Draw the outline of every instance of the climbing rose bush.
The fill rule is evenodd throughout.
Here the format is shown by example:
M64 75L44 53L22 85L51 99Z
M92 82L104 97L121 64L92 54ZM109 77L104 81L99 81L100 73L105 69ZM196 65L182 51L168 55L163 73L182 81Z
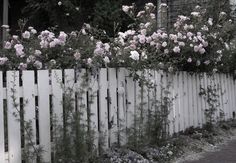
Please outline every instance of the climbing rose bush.
M55 33L51 31L47 30L42 31L38 33L33 27L30 27L19 35L9 35L8 41L5 42L2 49L0 51L0 70L17 69L23 70L28 69L40 69L63 68L95 67L93 66L99 67L104 66L110 62L109 58L110 52L110 45L107 43L103 43L100 41L95 39L89 32L91 28L89 24L85 24L80 31L73 31L70 33L66 33L62 31Z
M9 36L9 40L5 42L2 50L0 50L0 69L18 69L22 70L27 69L73 68L88 67L98 68L107 66L112 67L130 67L131 69L138 70L148 68L166 70L170 72L177 70L196 71L209 71L214 72L224 69L235 48L232 48L232 37L229 33L233 31L234 26L227 13L220 11L217 20L206 16L206 10L200 6L196 6L194 10L187 16L183 15L179 15L171 30L164 28L157 29L156 12L156 7L151 3L147 3L142 11L137 11L135 5L129 6L123 6L122 10L135 21L130 25L128 31L118 32L116 37L105 43L99 40L99 34L89 24L85 24L80 31L73 31L69 34L62 31L55 33L48 30L37 32L32 26L18 35ZM167 10L167 4L160 4L160 12ZM7 25L3 28L9 28Z
M153 68L173 71L174 69L192 71L218 71L218 68L224 67L224 64L222 60L224 54L230 51L230 47L231 35L228 34L232 31L234 26L232 20L230 20L225 12L219 12L219 16L217 20L213 20L213 18L206 16L206 10L199 6L196 6L195 10L187 16L183 15L179 15L171 30L167 31L167 29L157 29L156 31L155 7L151 2L145 5L144 10L137 12L134 5L130 6L123 6L122 8L125 13L131 17L132 17L136 24L132 25L130 29L124 32L119 32L117 37L113 43L115 56L119 62L127 65L132 65L138 68ZM160 10L166 10L167 5L165 4L160 5Z

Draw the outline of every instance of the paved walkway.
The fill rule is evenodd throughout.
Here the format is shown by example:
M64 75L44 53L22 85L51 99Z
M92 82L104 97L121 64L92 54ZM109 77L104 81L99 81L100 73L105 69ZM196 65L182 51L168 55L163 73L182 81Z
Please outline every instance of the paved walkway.
M219 151L213 152L209 152L204 154L202 159L199 160L193 161L187 161L183 163L236 163L236 140L231 140L233 141L229 141L226 145L221 146Z

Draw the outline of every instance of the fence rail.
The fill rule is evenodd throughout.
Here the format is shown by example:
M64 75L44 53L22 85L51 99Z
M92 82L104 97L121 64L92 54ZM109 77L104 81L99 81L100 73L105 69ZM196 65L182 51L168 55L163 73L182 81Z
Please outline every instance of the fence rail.
M206 73L190 74L186 72L178 72L175 74L153 71L149 71L149 80L154 83L155 89L141 88L138 82L129 76L129 71L123 68L117 69L112 68L106 69L104 68L99 70L98 75L89 75L86 82L87 86L83 85L82 79L86 72L85 68L77 73L73 69L63 70L54 70L22 71L24 72L14 71L0 72L0 163L19 163L22 158L22 139L21 126L20 122L16 120L15 114L20 114L16 111L22 109L22 104L26 99L27 103L23 108L24 113L24 120L32 122L33 141L42 146L44 151L42 159L46 162L51 162L51 153L52 149L51 136L51 106L54 114L58 117L62 117L63 111L63 94L66 88L72 88L74 98L78 101L73 104L80 110L78 103L83 105L83 120L88 118L86 108L90 108L92 115L90 120L96 133L102 132L105 133L105 146L108 147L120 140L117 136L117 131L121 129L121 122L128 128L133 124L133 115L139 107L140 103L144 103L143 109L150 110L151 100L155 95L160 100L162 95L162 86L166 86L170 84L168 88L170 92L169 96L174 99L171 107L169 117L168 130L170 135L183 130L191 126L197 127L201 127L206 121L204 110L208 108L206 100L198 94L202 88L206 88L211 86L217 89L218 93L217 99L220 105L216 113L215 118L219 118L223 111L225 120L232 118L236 111L236 102L235 98L236 88L235 81L232 75L228 74L216 74L208 77ZM94 94L94 103L89 103L89 95ZM81 98L76 98L76 93L80 93L82 88L86 92L81 94ZM140 89L147 90L140 94ZM63 123L62 118L59 123ZM98 144L97 139L94 144ZM15 105L16 103L21 105Z

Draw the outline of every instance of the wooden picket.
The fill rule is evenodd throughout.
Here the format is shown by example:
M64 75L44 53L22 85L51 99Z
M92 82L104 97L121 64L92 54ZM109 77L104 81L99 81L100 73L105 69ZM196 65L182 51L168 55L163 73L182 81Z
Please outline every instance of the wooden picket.
M108 148L109 144L108 135L108 116L108 97L108 91L107 74L107 69L103 68L99 71L99 106L99 122L97 123L101 124L99 126L99 131L101 135L99 135L105 137L103 138L104 142L103 142L105 147Z
M140 85L139 81L135 80L129 75L129 71L124 68L104 68L99 70L97 74L92 74L88 71L84 69L78 71L72 70L50 70L26 71L7 71L5 80L2 72L0 72L0 163L16 163L20 162L24 145L22 139L23 135L26 139L27 133L20 132L23 125L16 120L20 118L24 121L31 121L33 135L32 140L36 146L41 146L44 151L42 155L43 160L50 163L52 159L53 147L53 136L56 136L56 132L52 126L51 118L56 115L58 125L63 125L63 106L63 98L66 94L66 91L71 90L70 94L73 99L73 111L78 111L82 113L80 119L87 131L87 127L95 131L95 138L94 145L97 147L103 147L108 148L117 143L123 145L127 142L127 130L134 125L134 114L144 115L151 112L155 109L154 105L156 101L162 102L163 98L167 95L165 91L169 91L168 97L173 100L169 108L170 113L166 122L167 132L171 135L192 126L197 127L201 127L206 122L205 109L209 108L207 103L203 96L199 95L201 88L206 89L209 85L213 88L217 88L218 100L220 105L215 115L216 120L219 120L220 112L223 111L225 115L225 120L233 118L233 114L236 110L235 105L236 85L232 75L228 74L214 74L214 76L209 76L205 73L191 74L184 72L178 72L171 74L160 71L148 70L138 73L145 76L152 83L153 89ZM7 109L2 105L5 99L7 103ZM20 110L25 112L24 116L20 116ZM7 136L3 133L7 130ZM7 82L6 87L3 81ZM7 116L3 113L7 111ZM144 123L148 119L143 119ZM7 123L3 122L7 119ZM32 162L36 162L35 158Z
M35 108L36 110L35 103L35 96L34 81L34 72L32 71L23 71L22 75L22 79L24 82L22 83L23 91L23 103L24 117L24 121L27 122L31 122L31 127L32 133L31 140L36 146L36 116L35 112L36 114ZM30 137L29 133L30 132L26 130L28 129L24 130L25 140L26 142L26 137ZM33 158L31 161L34 163L36 162L36 158ZM33 150L32 148L31 150Z
M110 69L108 69L108 78L109 84L108 82L109 95L108 99L109 99L108 103L109 107L109 116L108 114L109 120L108 124L109 132L109 146L113 145L111 144L117 143L117 130L118 132L117 123L118 110L117 107L117 78L116 69L112 68Z
M7 74L7 97L8 95L7 102L8 112L7 116L8 130L8 159L10 163L19 163L19 160L21 160L21 152L22 154L21 147L21 125L18 120L19 120L20 116L20 109L19 102L20 104L19 95L19 72L13 71L8 71ZM3 132L5 131L0 131Z
M49 95L48 91L50 90L49 81L49 72L46 70L40 70L42 71L38 71L37 76L38 82L37 87L38 85L38 119L40 123L39 124L39 142L45 152L44 153L42 156L42 159L46 162L50 162L51 160L51 138L50 125L51 127L50 118L50 104Z

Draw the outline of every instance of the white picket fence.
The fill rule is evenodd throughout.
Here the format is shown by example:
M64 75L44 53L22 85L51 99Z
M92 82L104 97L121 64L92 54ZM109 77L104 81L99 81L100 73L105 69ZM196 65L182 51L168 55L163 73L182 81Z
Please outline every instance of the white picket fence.
M130 127L133 122L133 115L141 102L145 102L144 110L150 109L150 99L156 94L157 98L161 98L161 83L166 86L170 81L171 85L170 89L172 98L177 95L173 102L169 117L169 135L183 130L191 126L200 127L205 123L205 118L204 111L208 106L205 100L199 94L201 87L205 88L209 85L214 85L219 88L219 98L220 108L225 112L225 119L233 118L233 114L236 110L236 102L235 98L236 88L235 82L232 75L228 74L216 74L210 77L206 73L192 74L185 72L179 72L172 74L154 71L148 71L153 75L149 77L152 82L154 82L156 89L146 90L141 98L139 92L140 88L137 82L130 77L128 70L122 68L116 69L112 68L106 69L107 68L100 69L97 76L90 76L88 83L91 89L83 88L88 92L82 95L84 99L77 99L79 103L84 103L86 108L89 107L93 115L91 119L97 132L101 131L106 133L105 140L106 148L117 141L116 133L120 127L118 123L124 123L126 127ZM72 88L75 92L82 88L81 85L82 77L86 71L85 69L76 73L73 69L63 70L39 70L35 75L35 71L23 71L21 76L18 71L6 71L6 78L0 71L0 163L20 163L22 150L21 145L21 137L20 124L13 114L19 106L14 106L15 103L20 103L20 97L29 102L24 107L25 114L23 120L31 120L33 131L33 141L39 143L44 149L43 158L44 162L51 162L51 153L52 147L50 137L50 104L52 103L54 113L60 118L63 112L63 107L61 102L63 101L63 86ZM87 103L87 94L95 94L94 103ZM7 117L4 116L4 109L7 109ZM218 109L216 117L219 117L220 111ZM5 149L5 142L8 146L8 150ZM12 97L14 91L15 102ZM37 115L38 127L36 124L36 117ZM3 124L7 120L7 127ZM4 130L7 130L7 134L4 134ZM83 118L87 118L86 113ZM97 128L102 125L101 129ZM4 100L6 104L4 107ZM50 94L52 98L49 98ZM36 101L37 96L37 105Z

